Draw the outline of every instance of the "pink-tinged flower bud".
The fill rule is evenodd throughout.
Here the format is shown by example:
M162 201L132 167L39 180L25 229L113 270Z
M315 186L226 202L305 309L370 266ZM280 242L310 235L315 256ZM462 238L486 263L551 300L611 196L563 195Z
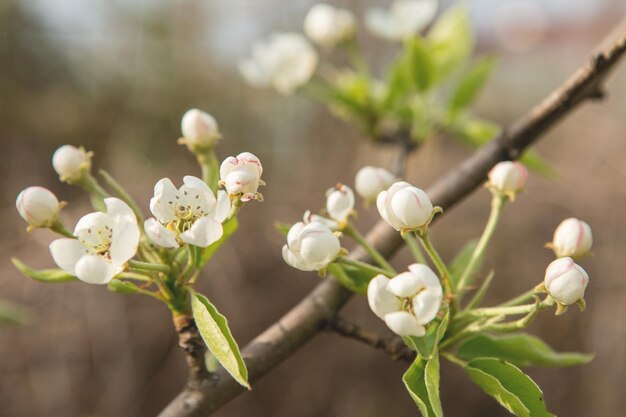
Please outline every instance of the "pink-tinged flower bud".
M191 109L184 114L181 121L181 128L184 141L187 145L192 146L210 147L214 145L220 137L220 134L216 120L209 114L198 109Z
M91 155L82 148L78 148L71 145L63 145L54 152L52 159L52 164L54 169L60 177L61 181L75 181L81 178L91 167Z
M354 194L351 188L342 184L337 184L336 186L327 190L326 194L327 200L326 205L326 209L330 217L337 222L341 224L347 222L348 218L354 211L354 207L355 203Z
M567 306L575 303L584 298L585 290L588 284L589 279L588 275L583 268L578 265L569 257L564 257L553 261L547 268L545 273L544 284L549 294L560 304Z
M257 157L251 153L247 152L243 152L235 157L228 157L222 163L220 169L220 184L224 186L229 195L240 197L241 201L258 200L262 200L262 196L258 192L258 187L265 184L261 179L263 169L261 163Z
M555 230L552 242L548 245L554 252L556 256L560 258L565 257L579 258L585 255L590 251L593 241L591 227L585 222L575 218L568 218L560 223Z
M512 199L514 198L515 194L523 190L526 184L528 176L527 168L522 164L518 162L508 161L504 161L495 165L488 174L489 184L488 182L489 187L498 193L507 195Z
M358 171L355 178L355 190L366 203L375 202L378 195L389 188L396 180L395 176L385 169L371 166L365 166Z
M313 6L306 15L304 23L304 31L311 40L321 46L331 48L339 43L347 40L354 36L356 25L356 20L354 15L351 11L344 9L336 8L327 4L320 3Z
M35 227L50 227L56 218L61 208L61 206L56 196L46 188L37 186L31 186L20 192L16 200L16 207L21 217L28 222L29 225Z
M377 207L381 216L384 220L398 231L413 230L427 226L428 223L432 218L434 210L432 203L424 191L406 182L396 182L387 190L380 193L377 198Z

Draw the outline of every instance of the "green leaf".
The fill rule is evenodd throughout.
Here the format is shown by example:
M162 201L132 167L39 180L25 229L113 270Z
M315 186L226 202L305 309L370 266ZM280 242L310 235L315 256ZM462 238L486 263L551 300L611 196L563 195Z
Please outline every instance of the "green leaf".
M434 416L439 417L443 417L443 413L439 393L440 375L439 356L436 350L432 357L427 362L425 369L425 383L429 399Z
M454 120L454 125L450 127L454 134L466 144L473 147L478 147L483 145L495 137L500 132L501 128L497 125L488 121L469 117L465 117L460 120Z
M209 246L201 250L200 255L197 260L199 260L198 265L200 267L204 266L214 255L218 249L222 246L222 244L230 238L238 228L238 221L236 217L234 217L223 224L223 234L220 239Z
M465 309L469 309L477 307L481 303L489 288L494 277L494 271L491 271L484 280L483 282L466 306Z
M382 107L387 110L392 110L400 99L407 96L411 90L412 81L407 70L407 56L403 54L397 57L392 64L387 74L387 90L382 102Z
M587 363L593 359L593 355L569 352L560 353L555 351L542 340L527 333L511 334L512 335L495 336L480 334L467 340L459 347L458 356L465 360L469 360L481 357L493 357L508 361L519 367L536 366L551 366L555 367L579 365Z
M359 269L357 267L335 263L329 263L326 270L331 273L337 280L341 284L353 292L360 294L365 294L370 280L378 274L372 272Z
M504 361L492 358L481 358L469 361L465 369L474 382L495 399L505 408L518 417L548 417L553 416L547 409L543 397L543 393L533 380L512 364Z
M31 317L28 311L24 309L24 307L18 305L12 302L0 300L0 323L4 323L21 325L29 323Z
M407 390L418 407L423 417L435 417L436 415L431 404L428 391L425 380L426 378L426 361L423 357L418 356L403 376L403 381Z
M210 352L231 375L238 383L247 388L250 389L248 381L248 373L238 346L230 331L226 318L221 314L217 310L209 301L206 297L190 289L191 302L192 306L193 316L201 336Z
M437 347L439 343L444 336L449 322L449 309L445 308L445 312L440 320L438 319L432 322L429 326L425 335L421 337L407 336L403 337L405 344L417 352L423 357L427 359L431 358L437 351Z
M487 57L478 60L462 77L456 87L451 97L449 105L449 112L454 113L468 106L474 101L492 72L496 61L493 58Z
M53 283L59 283L79 280L76 277L60 269L48 269L38 270L31 268L16 258L12 258L11 260L15 267L25 275L40 282Z
M532 171L536 172L543 176L548 178L553 179L557 177L556 173L546 160L536 153L534 150L530 149L521 156L520 160L526 167Z
M274 225L275 229L281 234L285 236L287 236L288 233L292 225L278 222L275 222Z
M441 16L434 24L428 35L428 39L431 45L432 58L435 64L436 72L440 79L444 79L460 67L469 56L474 46L474 39L470 23L467 9L461 5L450 9Z
M407 71L415 86L420 91L425 91L432 86L435 78L435 67L429 50L426 44L421 38L417 37L407 40L406 49L408 67Z
M478 239L474 239L467 242L455 256L449 265L449 269L452 283L456 286L459 280L471 258L478 242ZM477 263L476 270L480 269L484 257L481 257Z
M135 293L139 291L139 289L136 285L132 283L127 281L123 281L119 279L114 279L109 282L107 286L110 291L117 293L124 294L128 294Z

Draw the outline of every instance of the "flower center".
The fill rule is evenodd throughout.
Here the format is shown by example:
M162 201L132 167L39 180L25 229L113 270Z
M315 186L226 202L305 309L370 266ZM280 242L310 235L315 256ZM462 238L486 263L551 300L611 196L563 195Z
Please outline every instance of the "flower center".
M100 256L110 260L110 250L113 232L112 228L107 225L104 225L99 227L92 227L86 230L87 231L79 236L78 237L79 242L92 254Z

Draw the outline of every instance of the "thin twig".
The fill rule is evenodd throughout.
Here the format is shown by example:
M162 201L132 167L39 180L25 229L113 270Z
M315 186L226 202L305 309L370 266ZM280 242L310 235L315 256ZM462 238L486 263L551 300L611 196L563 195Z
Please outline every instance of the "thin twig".
M499 161L518 158L525 149L573 110L588 99L596 99L602 96L602 82L626 51L626 19L591 58L572 75L568 80L510 128L482 148L438 181L427 192L433 204L447 209L457 204L483 183L489 170ZM348 300L352 293L331 278L327 278L295 306L275 323L249 343L242 351L252 383L292 354L326 326L325 325ZM161 412L160 417L191 417L208 416L245 390L223 370L219 370L200 388L187 387ZM383 255L390 256L403 244L400 235L383 222L379 222L365 238ZM354 257L365 262L368 258L363 251L355 251Z

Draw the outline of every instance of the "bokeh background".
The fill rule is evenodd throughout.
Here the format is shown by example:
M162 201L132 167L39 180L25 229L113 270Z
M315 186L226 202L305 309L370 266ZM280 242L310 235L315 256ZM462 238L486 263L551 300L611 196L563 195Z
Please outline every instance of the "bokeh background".
M111 294L105 288L83 284L45 285L23 278L9 263L13 255L36 267L52 267L47 247L53 236L45 230L28 234L13 205L16 194L32 183L46 186L70 203L62 218L70 225L89 210L86 198L78 190L58 182L49 162L53 150L65 142L95 150L95 168L105 168L125 183L145 209L157 179L198 173L192 157L177 143L180 117L187 108L199 107L215 115L225 138L218 148L222 157L247 150L259 155L265 168L265 203L249 203L240 215L241 227L202 276L198 286L228 318L236 337L242 346L278 318L319 282L316 275L287 268L279 253L284 238L274 231L273 221L295 222L305 209L318 210L324 203L324 191L338 181L352 185L355 172L364 164L390 166L394 151L365 144L358 132L309 100L248 88L237 75L236 64L254 40L274 30L298 30L311 1L247 0L212 1L32 0L2 0L0 10L0 298L22 304L31 315L30 325L0 327L0 415L7 417L56 416L122 417L155 415L184 385L186 370L166 308L149 298ZM589 365L568 369L530 369L552 410L559 416L620 416L626 408L626 319L626 285L624 277L626 242L626 65L622 63L608 84L609 95L602 103L586 105L550 132L536 148L559 173L554 181L532 175L527 192L507 209L486 262L497 274L488 302L499 302L537 284L553 255L542 247L559 221L574 214L593 225L596 255L581 262L591 276L585 314L572 310L558 318L543 312L530 329L557 349L593 352L597 355ZM624 16L626 5L620 0L468 1L478 39L478 51L498 54L501 62L476 107L477 114L506 125L534 105L583 62L591 48ZM406 364L392 362L382 353L332 334L321 334L238 398L215 414L220 417L411 416L418 414L400 379ZM488 213L489 195L483 189L446 215L431 233L447 260L469 239L479 234ZM507 413L479 391L459 369L445 363L442 378L443 407L450 416L501 416ZM448 138L438 138L410 159L408 180L424 188L471 152ZM369 311L363 297L355 297L341 315L381 333L389 332ZM360 32L368 58L375 68L383 69L397 48ZM377 213L360 208L358 223L364 232L377 220ZM361 12L384 1L332 1ZM393 261L402 269L410 260L404 250Z

